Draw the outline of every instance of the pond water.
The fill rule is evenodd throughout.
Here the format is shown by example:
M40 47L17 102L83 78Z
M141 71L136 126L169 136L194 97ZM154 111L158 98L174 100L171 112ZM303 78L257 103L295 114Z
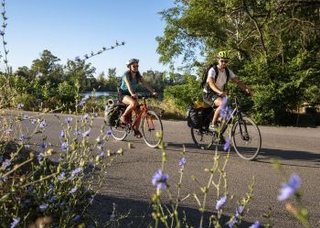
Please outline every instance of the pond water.
M94 92L87 92L80 94L83 96L92 96L96 97L105 96L117 96L118 94L117 92L111 91L95 91L97 92L92 93Z

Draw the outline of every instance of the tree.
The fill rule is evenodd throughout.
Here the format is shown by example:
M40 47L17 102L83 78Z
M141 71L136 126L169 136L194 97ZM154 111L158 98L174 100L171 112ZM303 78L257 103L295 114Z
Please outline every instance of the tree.
M48 50L44 50L41 54L39 59L34 60L32 64L30 72L33 77L34 78L38 76L39 77L41 82L39 83L42 85L48 82L54 87L62 81L64 80L63 77L63 66L57 63L61 60L59 58L55 56Z
M320 101L319 96L319 78L320 62L319 58L320 12L320 1L284 1L280 0L260 1L232 0L176 0L174 7L160 12L167 24L162 37L157 37L158 45L157 51L160 55L160 62L165 63L171 63L177 57L182 55L185 63L191 67L201 67L214 59L217 51L222 49L230 51L231 59L231 68L237 69L237 74L248 84L256 90L254 109L256 119L261 123L269 123L278 124L287 118L287 110L298 106L307 99ZM199 62L194 54L198 51L205 59L204 63Z
M108 73L107 90L110 91L117 91L120 81L120 79L121 78L117 77L116 72L116 68L110 68L108 69Z
M71 60L68 60L65 69L66 80L70 81L71 85L78 85L79 89L79 92L84 92L89 90L89 91L96 85L96 81L93 75L95 73L96 69L92 67L90 63L86 63L85 60L77 59L75 61Z

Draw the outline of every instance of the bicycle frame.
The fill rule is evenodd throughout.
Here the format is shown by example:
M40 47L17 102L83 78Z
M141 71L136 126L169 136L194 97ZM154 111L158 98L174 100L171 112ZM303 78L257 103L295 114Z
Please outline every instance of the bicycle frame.
M144 101L140 104L139 103L139 107L142 106L142 107L138 114L136 114L136 116L132 124L131 123L131 127L136 127L136 126L139 120L140 122L142 115L147 113L148 109L146 102L146 100L143 96L142 100ZM154 123L151 120L152 124ZM149 122L148 120L148 124L149 126ZM154 128L154 125L153 126Z
M132 112L130 112L131 118L130 116L130 120L126 125L122 124L114 126L110 126L111 134L115 139L120 141L124 140L127 136L129 134L133 131L136 132L140 127L142 137L146 144L150 147L154 148L158 146L161 142L163 138L163 126L160 118L154 110L147 108L146 100L143 96L141 103L139 103L139 110L134 111L138 111L134 117L134 121L132 117ZM120 112L119 117L121 116L122 112Z
M230 116L222 128L221 131L223 134L226 130L228 125L232 123L233 120L233 124L236 121L242 121L242 115L243 115L240 109L240 106L239 106L237 97L235 97L234 105L235 107ZM247 125L243 124L245 125L239 125L240 132L243 140L247 140L248 136L248 134Z
M242 119L242 114L240 110L240 107L238 103L237 97L235 97L235 100L233 104L234 104L234 108L228 119L226 120L221 128L221 132L224 133L226 130L229 124L232 124L233 121L235 121L235 116L237 119L238 120Z

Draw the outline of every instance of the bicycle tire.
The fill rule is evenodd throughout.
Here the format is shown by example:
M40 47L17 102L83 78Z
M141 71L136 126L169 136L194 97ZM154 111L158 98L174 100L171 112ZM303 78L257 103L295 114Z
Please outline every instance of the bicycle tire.
M142 134L144 140L147 145L152 148L158 147L163 138L163 126L162 122L160 118L154 111L150 110L147 111L147 112L142 118L141 124Z
M242 158L250 161L255 159L258 155L261 148L262 140L260 131L258 127L253 120L247 117L242 117L241 119L236 121L233 126L232 129L232 136L233 146L237 154Z
M191 134L192 140L193 140L195 145L199 148L205 150L203 149L208 149L212 146L213 142L213 134L212 132L208 130L202 129L192 128L191 126Z
M126 138L128 134L126 130L126 127L124 126L110 126L111 134L115 140L121 141L125 139Z

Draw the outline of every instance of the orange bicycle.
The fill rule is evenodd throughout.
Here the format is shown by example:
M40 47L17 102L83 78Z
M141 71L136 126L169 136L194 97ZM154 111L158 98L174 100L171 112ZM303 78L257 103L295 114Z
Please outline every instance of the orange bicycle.
M140 110L138 114L132 119L132 112L128 117L129 122L125 124L120 121L120 117L125 110L127 106L123 103L118 104L120 106L118 114L118 119L116 120L114 125L110 126L111 134L115 139L121 141L125 139L128 135L134 132L134 129L141 129L141 133L143 138L145 142L149 147L154 148L159 145L163 138L163 125L161 120L159 116L156 112L152 110L147 107L146 98L142 96L142 103L139 104ZM140 126L137 125L140 119Z

